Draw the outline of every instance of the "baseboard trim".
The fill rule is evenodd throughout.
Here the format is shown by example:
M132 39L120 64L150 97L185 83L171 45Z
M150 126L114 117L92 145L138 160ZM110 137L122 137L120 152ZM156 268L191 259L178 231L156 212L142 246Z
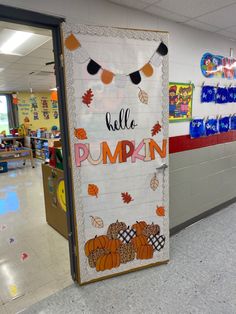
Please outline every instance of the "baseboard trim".
M196 216L170 229L170 236L172 236L178 233L179 232L192 224L213 214L236 202L236 197L235 197L231 199L204 212L199 215Z

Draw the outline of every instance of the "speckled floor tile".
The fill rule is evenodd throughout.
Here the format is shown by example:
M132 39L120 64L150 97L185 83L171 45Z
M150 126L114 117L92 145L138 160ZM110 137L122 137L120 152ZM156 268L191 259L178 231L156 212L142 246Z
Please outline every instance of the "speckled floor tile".
M132 273L82 287L73 285L32 306L23 313L27 314L44 314L91 313L102 314L106 313L147 314L236 314L236 235L235 231L236 213L236 203L226 208L220 212L191 226L172 238L170 242L171 258L169 264Z

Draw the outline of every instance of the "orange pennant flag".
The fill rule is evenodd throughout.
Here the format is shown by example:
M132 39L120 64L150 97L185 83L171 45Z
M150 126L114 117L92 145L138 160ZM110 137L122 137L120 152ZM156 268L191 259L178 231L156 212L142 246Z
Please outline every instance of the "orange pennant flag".
M101 75L101 79L104 84L110 84L112 82L114 75L115 74L107 70L103 70Z
M81 46L79 41L77 39L73 34L69 35L65 40L65 45L67 49L71 51L75 50Z
M148 77L149 77L153 75L153 68L151 64L149 63L145 64L141 69L141 70L147 78Z

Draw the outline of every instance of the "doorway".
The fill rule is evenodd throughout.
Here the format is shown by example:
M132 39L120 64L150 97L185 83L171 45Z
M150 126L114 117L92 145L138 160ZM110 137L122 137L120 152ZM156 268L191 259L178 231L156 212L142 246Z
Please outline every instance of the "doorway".
M73 218L70 201L70 175L68 166L68 138L64 88L63 69L61 63L60 25L61 19L0 5L0 33L5 30L5 35L8 40L17 33L28 38L25 42L19 45L11 51L1 51L0 56L0 86L2 118L0 124L2 135L1 139L2 147L9 155L14 148L19 150L11 155L19 159L7 161L7 168L0 175L0 245L1 249L0 268L0 309L15 312L23 309L52 293L72 283L76 276L73 248ZM58 219L57 207L62 208L56 199L57 190L52 194L53 182L59 185L62 171L65 184L66 194L66 210L60 212ZM60 165L47 165L51 160L51 156L58 147L51 151L49 142L60 142L60 138L64 157L59 160ZM19 158L22 149L31 150L34 158L32 164L27 160ZM7 104L9 100L18 120L13 127L9 118L13 116ZM60 224L66 224L67 230L64 235ZM53 199L47 213L48 197ZM42 167L47 167L51 170L44 171ZM60 186L60 191L64 191L64 187ZM0 50L4 43L0 43ZM15 132L19 136L15 139ZM68 238L67 240L61 234Z

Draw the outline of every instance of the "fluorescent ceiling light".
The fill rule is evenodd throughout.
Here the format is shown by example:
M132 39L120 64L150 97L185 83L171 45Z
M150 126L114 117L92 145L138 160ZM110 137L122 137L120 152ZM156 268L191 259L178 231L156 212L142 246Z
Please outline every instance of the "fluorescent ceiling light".
M15 31L15 33L0 47L0 51L4 54L10 54L14 52L14 50L20 46L28 40L33 34L34 33L19 31Z
M44 44L51 39L51 37L34 33L9 29L4 29L0 30L0 54L14 55L19 56L25 56L40 47Z
M4 69L5 68L0 68L0 72L2 72Z
M56 87L54 88L48 89L51 91L57 91L57 88Z

